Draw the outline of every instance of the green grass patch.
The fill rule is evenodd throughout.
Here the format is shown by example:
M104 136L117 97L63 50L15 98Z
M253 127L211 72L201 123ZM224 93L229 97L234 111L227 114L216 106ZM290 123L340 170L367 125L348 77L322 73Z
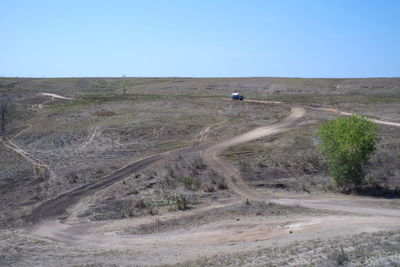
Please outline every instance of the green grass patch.
M59 109L71 107L75 106L84 105L86 105L94 102L96 101L84 99L82 100L74 100L69 102L53 105L48 108L53 109Z
M35 239L33 241L34 244L40 244L44 242L43 240Z
M196 180L192 177L183 177L181 180L182 184L186 185L185 186L185 187L190 188L194 185L195 181Z
M160 143L157 144L157 147L162 151L166 151L181 148L186 146L189 145L185 143L185 142L177 140L171 140L173 141L168 141Z

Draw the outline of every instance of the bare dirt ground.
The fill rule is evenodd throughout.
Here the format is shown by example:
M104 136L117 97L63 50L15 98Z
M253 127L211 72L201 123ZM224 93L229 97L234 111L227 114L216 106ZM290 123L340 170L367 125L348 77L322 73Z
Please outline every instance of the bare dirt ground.
M118 170L103 174L99 181L83 181L75 186L59 187L24 209L23 215L31 210L31 215L22 218L33 225L4 228L1 232L0 252L0 264L13 265L161 265L165 264L250 266L257 265L337 265L345 258L355 265L387 265L399 263L399 226L400 214L398 198L387 199L338 194L318 187L316 182L309 184L315 192L311 194L305 190L300 192L279 188L256 186L250 182L247 175L261 177L266 160L256 161L252 154L240 153L248 150L248 146L266 141L262 146L280 147L282 141L293 134L297 143L297 131L330 117L332 112L338 113L337 107L310 108L305 102L302 106L262 100L247 101L242 105L225 105L223 101L215 101L210 104L226 107L213 109L222 116L213 121L207 120L198 130L188 141L179 145L188 148L176 150L176 146L160 146L148 151L143 160L137 160ZM39 146L29 148L29 142L36 141L31 129L24 134L14 134L14 139L19 139L18 148L8 147L9 151L20 152L32 159L43 158L45 151L38 153ZM88 219L93 212L90 206L97 207L104 205L105 210L115 210L124 211L118 219L111 217L99 220ZM84 152L98 140L100 128L94 124L92 129L75 145ZM252 86L252 80L234 80L220 80L208 90L226 90L224 82ZM189 207L181 210L175 207L170 191L190 199ZM340 81L334 86L334 81L315 81L318 86L328 84L338 91L353 87L352 81ZM393 181L398 174L392 159L380 155L380 163L395 170L387 173ZM252 175L240 165L244 155L255 163L255 168L261 171ZM148 211L150 215L128 210L127 217L123 208L114 206L109 203L128 203L127 207ZM240 112L243 116L244 127L237 129L228 127ZM114 109L109 113L109 105L99 104L108 109L104 111L97 106L91 111L101 110L94 114L111 114L110 118L121 112ZM384 133L384 141L395 143L396 130L386 129ZM313 80L300 80L300 86L294 82L295 91L308 83L314 89ZM396 79L389 82L388 94L396 95ZM367 86L372 86L372 95L379 90L379 81L373 81ZM272 110L279 111L280 115L264 116L259 113ZM378 122L384 122L389 127L398 127L397 122L386 122L378 115ZM70 112L68 99L58 105ZM108 88L110 84L100 81L96 86ZM56 173L59 183L65 179L61 172ZM188 117L187 122L195 122L197 117ZM158 93L162 86L152 84ZM302 145L309 146L305 139L300 139ZM238 156L232 161L232 149ZM16 153L21 158L29 162L22 154ZM268 79L262 81L272 87ZM194 81L183 81L186 86ZM399 104L391 103L393 110ZM295 167L284 165L289 170ZM362 79L361 84L369 82ZM55 165L48 164L53 170ZM26 142L28 136L32 141Z

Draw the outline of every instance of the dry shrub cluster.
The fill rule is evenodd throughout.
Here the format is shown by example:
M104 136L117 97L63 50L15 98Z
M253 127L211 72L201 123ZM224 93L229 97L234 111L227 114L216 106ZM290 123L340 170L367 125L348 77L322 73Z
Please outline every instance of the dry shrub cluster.
M101 110L96 111L92 114L99 117L108 117L113 116L118 114L110 110L101 109Z
M264 186L282 189L289 189L309 191L309 187L317 187L324 188L329 179L325 175L325 170L322 159L318 153L312 149L308 149L302 151L287 153L283 151L275 151L265 155L262 152L258 154L250 155L246 158L242 157L239 161L239 168L244 178L255 185Z
M179 186L184 186L184 188L188 190L210 192L214 192L218 190L228 189L223 177L213 170L208 168L207 167L202 160L199 155L188 155L190 156L180 157L175 160L169 162L166 168L166 173L164 177L164 181L167 188L175 188Z
M187 155L166 161L162 165L146 169L115 185L98 196L96 200L89 205L85 211L79 214L80 217L87 217L94 220L121 219L134 216L153 215L172 210L185 210L198 203L202 197L207 196L213 197L218 191L226 189L227 186L223 178L214 171L208 168L198 154L187 154ZM68 178L73 183L76 178L76 173L72 173Z

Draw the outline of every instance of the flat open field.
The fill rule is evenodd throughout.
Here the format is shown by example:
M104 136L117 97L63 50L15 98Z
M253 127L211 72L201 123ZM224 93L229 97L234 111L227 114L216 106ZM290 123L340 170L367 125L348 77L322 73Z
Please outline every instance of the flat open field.
M12 106L0 148L0 265L29 266L129 266L133 265L282 266L334 266L342 264L385 266L400 264L400 78L355 79L245 78L81 78L35 79L0 78L0 99L10 99ZM380 139L377 151L366 166L366 180L356 191L345 194L332 187L324 160L318 149L319 140L315 135L323 122L348 113L362 114L378 122ZM229 97L232 92L241 92L247 97L244 101L232 101Z

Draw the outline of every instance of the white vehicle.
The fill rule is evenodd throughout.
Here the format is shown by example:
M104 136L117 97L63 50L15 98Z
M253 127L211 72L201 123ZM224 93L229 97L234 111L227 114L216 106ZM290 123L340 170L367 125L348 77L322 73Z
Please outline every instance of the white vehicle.
M245 97L243 97L245 96L239 93L232 93L231 96L232 99L235 100L244 100Z

